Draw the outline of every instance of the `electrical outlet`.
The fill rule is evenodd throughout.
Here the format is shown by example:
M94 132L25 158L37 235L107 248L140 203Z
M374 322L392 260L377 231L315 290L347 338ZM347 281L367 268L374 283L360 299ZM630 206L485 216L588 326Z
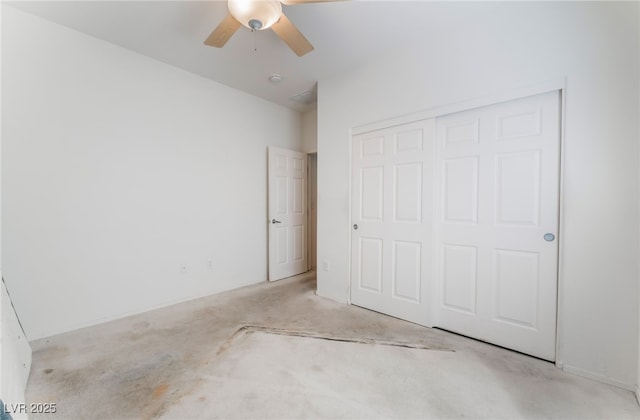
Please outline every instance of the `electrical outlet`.
M323 271L328 272L329 270L329 262L327 260L323 260L322 266L323 270Z
M186 263L181 263L179 267L179 270L181 274L183 274L187 273L188 269L188 267Z

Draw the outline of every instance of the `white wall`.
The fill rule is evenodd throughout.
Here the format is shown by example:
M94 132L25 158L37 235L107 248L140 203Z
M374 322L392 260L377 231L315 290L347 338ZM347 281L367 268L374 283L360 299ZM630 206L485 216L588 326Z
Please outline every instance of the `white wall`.
M302 150L301 114L24 13L3 4L2 134L3 272L29 340L168 304L266 280L267 276L267 145ZM186 274L179 271L182 263L188 265Z
M317 151L317 107L311 110L306 112L302 115L303 145L303 151L308 153Z
M317 108L305 112L302 116L302 129L303 151L309 154L308 165L309 189L308 187L309 201L308 199L309 211L308 248L309 252L309 270L315 270L317 265L316 255L317 239L317 142Z
M11 412L13 419L28 418L27 414L21 410L12 410L11 407L18 407L25 402L25 392L31 365L32 353L31 348L25 336L13 307L11 300L2 278L1 261L0 257L0 395L3 405L0 410ZM0 80L2 76L2 62L0 54ZM2 19L2 7L0 7L0 23ZM0 30L0 46L2 43L2 35ZM0 100L0 114L2 109ZM1 218L0 220L0 232L1 230ZM0 117L0 128L2 120Z
M389 118L480 97L502 93L553 79L566 77L566 92L563 229L560 236L562 251L559 315L561 324L559 361L569 370L632 389L637 380L638 346L639 165L638 86L639 64L638 3L454 3L432 3L432 13L425 15L424 36L416 37L416 44L375 59L350 73L319 81L318 118L318 266L328 261L330 270L318 272L318 294L340 301L348 300L349 264L349 149L351 128Z

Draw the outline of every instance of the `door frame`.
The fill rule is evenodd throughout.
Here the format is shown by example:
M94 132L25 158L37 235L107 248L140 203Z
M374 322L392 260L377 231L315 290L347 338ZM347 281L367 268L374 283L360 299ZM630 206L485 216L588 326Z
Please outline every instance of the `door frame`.
M351 128L349 135L349 224L345 227L349 232L349 278L347 290L348 294L347 302L351 305L352 265L351 257L352 251L351 238L353 234L351 227L352 201L353 192L352 187L353 178L352 171L353 156L352 151L354 136L365 133L437 117L452 113L464 111L551 92L558 91L560 96L560 131L559 136L560 150L559 165L558 236L557 300L556 311L556 358L555 365L559 368L564 368L562 340L564 336L564 328L563 310L565 297L563 292L564 288L564 257L565 253L564 244L564 213L565 143L565 119L567 82L566 77L562 77L538 83L530 86L512 89L477 98L451 104L439 106L408 114L385 119ZM429 318L433 321L435 308L432 304ZM431 298L435 301L435 297Z

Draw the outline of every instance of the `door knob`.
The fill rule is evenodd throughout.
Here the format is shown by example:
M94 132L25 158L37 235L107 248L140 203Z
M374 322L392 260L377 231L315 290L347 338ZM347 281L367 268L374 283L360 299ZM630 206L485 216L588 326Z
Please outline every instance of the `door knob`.
M271 223L273 224L280 223L282 222L275 219L272 219Z
M555 235L551 233L546 233L543 238L544 238L544 240L548 242L552 242L555 238Z
M358 225L356 224L354 224L353 227L354 230L357 230L358 229Z

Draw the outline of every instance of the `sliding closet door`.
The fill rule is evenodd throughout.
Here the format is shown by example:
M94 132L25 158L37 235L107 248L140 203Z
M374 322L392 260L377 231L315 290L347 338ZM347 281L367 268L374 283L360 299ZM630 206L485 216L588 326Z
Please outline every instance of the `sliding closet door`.
M560 92L552 92L437 118L436 243L435 249L437 296L435 325L456 332L549 360L555 360L560 158Z
M434 119L393 127L382 130L357 135L352 138L352 210L351 299L353 304L424 325L429 325L429 287L432 272L433 188L433 172L435 128Z

